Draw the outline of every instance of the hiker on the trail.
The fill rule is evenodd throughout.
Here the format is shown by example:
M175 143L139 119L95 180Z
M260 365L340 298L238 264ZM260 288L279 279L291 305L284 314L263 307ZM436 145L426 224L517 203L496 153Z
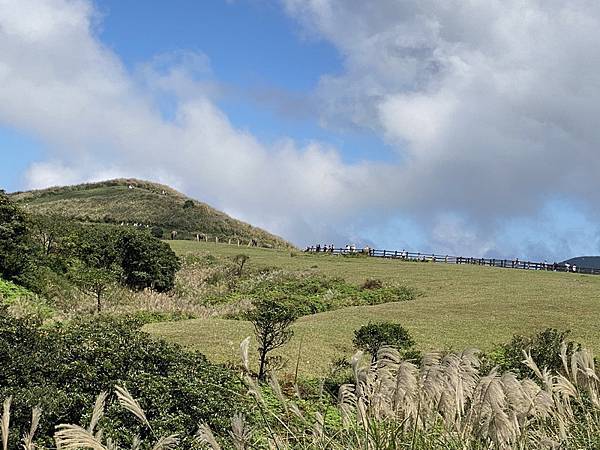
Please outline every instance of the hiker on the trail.
M577 266L574 264L572 267L572 271L575 272L577 272Z
M569 272L570 270L570 264L566 263L565 262L566 272Z
M350 247L351 253L355 253L356 251L356 247L353 243Z
M174 240L177 236L177 231L175 230L174 229L171 233L171 240Z
M320 244L317 244L316 247L316 251L317 253L320 252Z

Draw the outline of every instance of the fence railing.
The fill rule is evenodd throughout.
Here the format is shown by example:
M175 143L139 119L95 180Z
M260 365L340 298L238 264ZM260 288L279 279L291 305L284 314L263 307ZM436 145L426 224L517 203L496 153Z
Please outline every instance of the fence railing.
M306 248L305 252L322 253L326 253L336 255L361 255L372 257L404 260L409 261L456 264L466 264L504 268L531 270L538 270L562 272L570 272L595 275L600 275L600 269L581 267L575 265L556 263L538 262L515 259L477 258L449 255L391 250L383 250L367 248L363 249L321 247L313 246Z

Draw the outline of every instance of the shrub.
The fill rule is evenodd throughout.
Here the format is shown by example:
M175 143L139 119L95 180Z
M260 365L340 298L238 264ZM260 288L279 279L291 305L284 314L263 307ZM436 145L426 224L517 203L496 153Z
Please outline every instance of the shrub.
M547 328L530 336L518 335L514 335L509 342L497 346L495 350L487 355L484 361L488 367L497 366L503 371L511 371L521 376L532 377L536 375L527 367L523 364L524 356L523 351L529 352L540 368L546 368L552 371L559 371L563 368L560 354L562 342L566 342L568 347L572 351L578 349L579 345L567 339L570 331L562 331L551 328Z
M0 299L7 300L12 300L17 298L34 296L34 294L25 288L14 283L0 279Z
M353 285L340 278L332 278L321 275L312 275L289 273L279 271L274 273L270 276L258 278L258 281L250 280L240 284L230 295L245 298L257 299L268 298L274 299L286 298L289 303L294 304L298 311L299 315L307 315L341 308L349 306L368 305L413 300L417 295L416 290L403 286L391 286L364 290Z
M170 291L174 286L176 273L180 267L180 261L169 245L143 232L133 230L122 233L117 245L120 250L124 284L131 289L140 290L147 288L160 292Z
M15 204L10 199L1 189L0 191L0 277L9 280L16 281L22 284L27 277L30 276L34 269L33 258L33 247L29 232L27 220L24 212Z
M367 352L371 355L373 362L377 358L377 354L380 348L384 346L389 346L401 350L408 350L415 344L407 330L403 328L400 324L389 322L382 322L380 323L370 323L356 330L353 342L357 348Z
M0 399L13 395L12 422L18 432L14 436L21 436L27 431L32 407L40 405L45 413L39 427L43 442L49 445L54 425L61 423L81 423L84 414L100 392L113 390L115 384L126 386L134 396L139 397L153 430L159 434L177 433L191 437L197 428L198 421L209 423L218 430L224 430L228 425L228 418L237 410L244 410L246 404L235 374L221 367L209 363L203 355L184 351L178 346L155 340L138 330L140 323L124 320L117 320L107 317L92 321L78 321L56 328L44 329L30 319L17 320L1 316L0 324ZM110 396L103 428L106 435L122 446L132 440L134 431L139 428L135 420L122 412ZM178 448L192 448L185 438ZM10 448L16 449L16 440ZM132 431L124 434L122 430Z
M368 279L362 284L361 289L366 290L376 289L380 289L384 286L383 285L382 281L378 279Z

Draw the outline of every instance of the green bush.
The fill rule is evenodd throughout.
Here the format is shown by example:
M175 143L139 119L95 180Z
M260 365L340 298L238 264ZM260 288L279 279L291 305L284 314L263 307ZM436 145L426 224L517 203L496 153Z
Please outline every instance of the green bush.
M31 277L34 271L34 248L25 214L16 204L11 201L4 191L0 190L0 277L12 281L16 281L20 284L27 284L27 280Z
M401 351L410 349L415 344L408 331L399 324L390 322L383 322L379 323L370 323L356 330L353 341L354 345L359 349L368 352L375 361L378 352L382 346L391 346Z
M208 362L202 354L184 351L180 347L153 339L138 330L140 323L108 318L92 321L79 321L53 328L40 328L39 323L28 319L17 320L2 315L0 324L0 399L13 395L11 421L16 432L9 448L16 449L18 436L22 436L28 428L32 406L40 405L44 411L38 436L48 445L56 423L81 423L90 419L85 416L100 391L113 392L115 384L126 386L133 395L139 398L153 429L159 434L179 433L185 436L192 436L199 422L206 422L222 433L229 424L229 419L236 410L245 410L246 402L234 373ZM103 421L104 432L122 446L133 438L132 432L139 429L138 424L115 405L114 398L110 397L107 416ZM192 448L185 439L179 448Z
M218 301L230 301L240 298L261 299L267 298L274 299L285 298L289 304L294 305L300 315L308 315L351 306L370 305L411 300L415 299L418 294L415 290L405 286L391 286L369 289L363 289L353 285L340 278L332 278L321 275L311 275L288 273L274 273L269 276L249 278L234 288L228 296L219 296Z
M524 356L523 351L530 352L532 357L540 369L546 368L552 371L556 371L560 372L562 369L562 361L560 357L561 346L562 342L566 343L570 351L579 348L579 344L567 339L570 331L563 331L551 328L548 328L531 335L526 336L522 335L514 335L509 342L499 345L491 352L485 355L484 362L487 369L496 366L502 371L510 371L515 373L520 376L536 378L535 374L527 367L523 364Z
M158 292L165 292L171 290L175 284L175 276L180 267L180 261L169 245L143 232L130 230L122 233L118 241L118 246L120 250L120 260L123 271L123 281L126 286L135 290L149 288Z
M380 289L384 286L381 280L377 279L367 279L362 285L361 287L363 290Z

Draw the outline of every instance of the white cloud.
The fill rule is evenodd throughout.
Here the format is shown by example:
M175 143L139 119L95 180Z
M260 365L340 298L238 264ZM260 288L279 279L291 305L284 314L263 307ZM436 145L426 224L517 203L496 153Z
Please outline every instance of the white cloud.
M115 55L98 41L93 28L94 11L88 2L81 0L0 0L0 123L37 135L48 146L49 160L33 164L27 172L28 186L35 187L97 179L107 176L136 176L169 182L195 196L259 225L273 225L272 230L300 242L311 240L312 226L297 227L298 223L310 224L328 220L340 222L353 214L350 206L356 198L361 205L369 193L372 168L367 165L346 166L335 149L325 148L316 142L300 148L293 142L284 139L274 146L266 147L247 131L236 129L211 99L214 94L210 80L210 64L205 55L187 52L159 56L130 75ZM173 117L166 118L156 101L161 95L168 95L174 104Z
M600 110L600 3L583 0L568 2L533 0L488 1L380 0L374 3L350 0L283 0L286 10L311 33L332 42L344 56L346 70L340 75L323 77L319 91L323 106L323 122L371 128L387 139L407 161L400 173L405 182L396 184L401 196L395 199L393 206L434 224L427 227L432 241L461 242L443 214L448 211L462 218L461 228L471 234L482 254L491 247L490 239L498 230L498 224L511 217L532 217L552 198L557 196L584 204L588 212L597 206L596 192L600 189L600 154L600 129L596 123Z
M507 218L532 217L554 195L578 199L585 208L594 209L598 189L600 129L595 122L600 110L600 4L586 0L483 1L389 0L282 0L288 13L299 20L308 34L333 42L344 59L344 71L338 75L323 75L317 94L324 125L362 127L375 131L403 156L401 164L345 164L337 150L316 142L301 147L284 137L274 145L265 146L248 131L237 129L213 101L223 88L213 78L207 56L189 51L159 56L131 73L98 39L93 24L98 20L91 2L84 0L0 0L0 123L34 135L47 145L48 158L31 166L27 174L30 186L67 183L115 175L137 176L171 183L188 193L300 243L346 236L361 237L361 229L405 219L420 225L431 246L485 253L497 247L498 224ZM160 109L165 95L174 104L168 115Z

